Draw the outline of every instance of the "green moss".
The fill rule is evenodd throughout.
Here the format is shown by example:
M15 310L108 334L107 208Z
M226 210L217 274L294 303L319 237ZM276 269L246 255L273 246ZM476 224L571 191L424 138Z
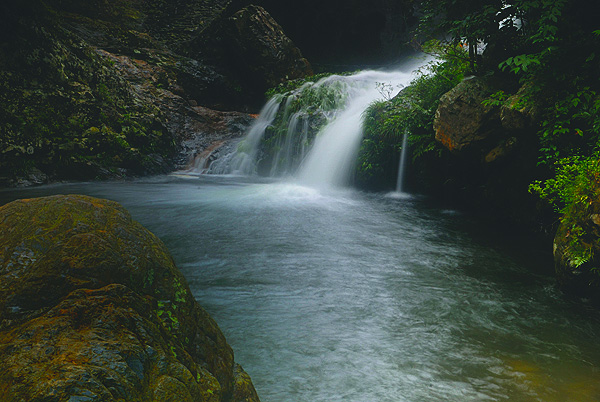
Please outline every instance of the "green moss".
M308 83L315 83L325 78L329 77L333 75L332 73L321 73L312 76L290 80L284 82L270 89L265 93L265 97L269 99L278 94L283 95L296 90L300 88L304 85ZM335 75L346 76L352 75L352 72L348 72L344 73L335 74Z

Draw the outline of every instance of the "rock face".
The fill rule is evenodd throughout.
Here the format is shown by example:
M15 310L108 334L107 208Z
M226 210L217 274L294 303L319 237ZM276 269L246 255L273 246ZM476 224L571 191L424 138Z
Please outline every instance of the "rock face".
M217 325L194 299L184 278L178 270L162 242L130 217L129 213L117 203L84 196L68 195L16 201L0 207L0 400L15 401L67 400L72 401L234 401L257 402L258 398L249 378L233 359L233 353Z
M234 57L239 59L239 65L247 65L249 78L255 78L266 90L286 80L300 78L314 74L309 63L302 55L300 51L285 34L277 22L261 7L251 5L235 13L229 20L229 27L228 31L231 41L231 47Z
M281 27L264 8L254 5L250 5L236 12L229 17L225 14L204 30L194 45L198 52L225 70L229 70L231 75L236 77L247 94L262 102L263 95L266 90L286 80L309 76L313 74L311 66L291 40L286 36Z
M73 0L13 0L0 4L0 110L0 186L27 185L60 180L84 180L166 173L188 163L189 157L202 152L216 142L240 136L252 119L246 114L231 111L256 111L263 101L263 90L257 92L254 86L267 85L276 74L295 76L287 64L285 74L262 58L252 61L252 53L265 51L247 44L237 53L216 41L206 43L222 59L229 56L237 67L253 62L256 70L260 64L274 75L261 80L255 75L242 75L227 66L213 64L190 45L200 33L229 17L240 8L225 12L232 0L179 0L175 1L149 0L140 1L114 0L82 2ZM273 33L270 44L285 46L284 35L272 25L272 20L253 18L235 37L242 43L245 36ZM195 143L199 148L189 151L189 143ZM284 64L290 60L285 58L276 60ZM289 51L281 46L276 52ZM217 114L219 122L213 125Z

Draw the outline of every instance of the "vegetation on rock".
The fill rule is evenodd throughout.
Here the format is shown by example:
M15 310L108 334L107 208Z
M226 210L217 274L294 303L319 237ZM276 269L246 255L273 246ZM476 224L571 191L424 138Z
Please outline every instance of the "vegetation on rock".
M407 132L413 160L431 152L436 153L443 152L443 148L436 142L431 134L433 130L433 119L438 106L440 97L461 81L466 64L457 58L438 63L433 63L396 96L392 99L380 101L372 105L365 114L365 135L359 153L356 178L358 184L375 189L388 187L395 182L403 135Z
M15 201L0 208L1 275L0 290L0 399L5 400L84 400L170 401L259 401L247 375L233 360L233 353L217 325L195 300L186 282L162 242L133 219L126 210L115 202L83 196L68 195Z
M230 113L221 114L197 105L225 110L249 110L259 98L266 86L253 98L249 89L258 82L255 77L247 77L222 66L206 64L208 49L197 46L198 40L225 12L231 1L223 0L204 1L180 0L175 2L114 0L82 3L70 0L29 0L21 2L11 0L0 7L0 23L3 32L0 45L0 185L23 185L67 179L82 180L164 173L187 161L188 153L200 152L218 141L240 134L252 119ZM302 55L264 11L258 19L252 14L246 28L251 30L238 32L236 49L220 47L215 42L206 45L223 58L243 56L245 61L235 65L248 70L263 68L274 86L283 79L302 76L306 72L298 63ZM263 54L274 42L282 45L274 50L270 60ZM244 38L262 42L262 48L243 42ZM192 143L197 149L187 150Z

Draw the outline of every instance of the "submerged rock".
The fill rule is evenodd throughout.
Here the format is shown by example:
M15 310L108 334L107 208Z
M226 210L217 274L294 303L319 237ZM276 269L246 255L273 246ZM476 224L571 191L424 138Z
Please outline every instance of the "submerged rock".
M0 208L0 354L0 400L207 401L259 401L248 375L233 361L233 352L215 322L195 300L184 277L177 269L164 244L129 215L118 203L85 196L70 195L15 201Z

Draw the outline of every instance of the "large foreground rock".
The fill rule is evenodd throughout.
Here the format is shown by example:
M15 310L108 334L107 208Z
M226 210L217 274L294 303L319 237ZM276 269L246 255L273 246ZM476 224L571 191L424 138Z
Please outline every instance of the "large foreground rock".
M217 325L194 299L185 281L162 242L138 223L118 203L84 196L69 195L17 201L0 207L0 401L259 401L248 375L234 362L233 353Z

